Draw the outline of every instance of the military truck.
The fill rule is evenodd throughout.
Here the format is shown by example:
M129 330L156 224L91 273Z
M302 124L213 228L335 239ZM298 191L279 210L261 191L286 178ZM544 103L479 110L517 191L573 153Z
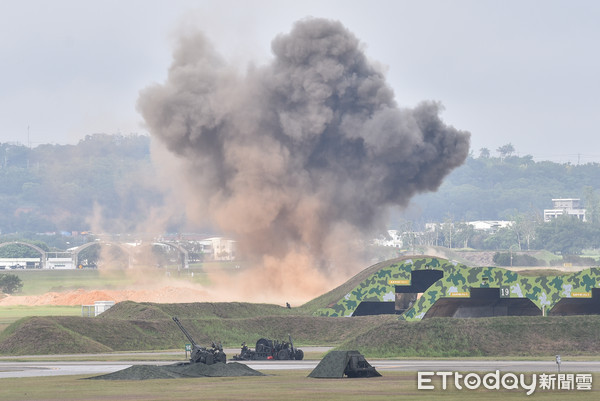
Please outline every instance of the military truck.
M245 342L242 345L241 352L233 357L234 360L302 360L304 355L302 350L294 347L293 341L290 334L288 334L289 342L284 341L280 342L276 340L272 340L264 338L259 339L256 343L255 349L253 350L248 347Z

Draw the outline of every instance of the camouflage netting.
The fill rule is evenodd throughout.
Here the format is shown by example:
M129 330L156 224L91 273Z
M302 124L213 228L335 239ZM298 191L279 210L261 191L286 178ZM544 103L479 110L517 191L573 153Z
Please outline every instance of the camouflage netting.
M220 363L216 363L211 365L207 365L203 363L181 363L169 365L134 365L128 368L115 372L103 375L87 378L90 379L113 380L137 380L160 379L185 378L202 377L226 377L249 376L264 376L264 374L240 363L234 362L226 364Z
M353 356L358 357L369 370L364 375L356 376L354 377L374 377L381 376L364 358L358 351L331 351L326 355L308 376L314 378L343 378L346 373L347 375L347 368Z
M403 310L400 318L409 321L422 320L438 300L457 299L472 299L472 293L478 290L495 288L503 299L516 299L529 300L538 310L538 314L553 314L552 309L563 299L589 300L593 307L592 313L599 313L597 295L593 297L593 293L600 294L600 268L589 268L572 274L557 276L525 277L505 269L493 267L480 267L472 268L462 264L435 257L394 259L385 266L371 274L340 299L324 308L318 309L314 314L322 316L352 316L362 302L382 302L394 304L398 295L404 293L416 293L420 295ZM415 278L428 270L431 277L440 276L423 288L418 288Z

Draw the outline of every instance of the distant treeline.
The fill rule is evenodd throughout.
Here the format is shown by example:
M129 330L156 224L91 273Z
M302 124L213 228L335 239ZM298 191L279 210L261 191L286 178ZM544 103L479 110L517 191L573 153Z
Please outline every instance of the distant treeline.
M134 232L149 215L149 210L162 206L166 197L156 183L156 167L152 163L150 155L150 138L142 135L116 135L97 134L87 136L76 145L42 145L32 148L18 144L0 143L0 230L1 234L31 232L35 233L85 231L92 230L99 224L106 232ZM449 175L437 192L418 195L413 200L413 205L402 218L418 223L432 222L512 219L516 216L540 216L544 208L552 208L552 198L581 198L588 211L588 221L600 225L597 190L600 183L600 163L590 163L581 165L561 164L547 161L535 162L531 156L518 157L505 153L500 157L490 157L488 152L482 152L479 157L469 156L465 164ZM172 222L169 231L179 231L179 221ZM395 225L396 214L390 222L390 227Z
M437 192L420 195L413 199L414 218L428 222L444 221L448 217L455 221L494 220L510 220L512 216L519 214L543 213L543 209L552 209L552 198L580 198L588 209L598 200L587 198L600 188L600 163L592 163L577 165L556 163L548 161L535 162L531 156L510 156L505 158L487 157L469 157L464 165L452 172L446 179Z
M150 137L133 134L129 136L96 134L87 136L76 145L40 145L32 149L22 145L6 143L0 144L0 230L2 234L21 232L58 232L87 231L92 229L93 223L101 221L107 231L118 232L134 231L137 222L147 218L149 208L160 205L163 199L161 191L155 186L154 169L150 159Z

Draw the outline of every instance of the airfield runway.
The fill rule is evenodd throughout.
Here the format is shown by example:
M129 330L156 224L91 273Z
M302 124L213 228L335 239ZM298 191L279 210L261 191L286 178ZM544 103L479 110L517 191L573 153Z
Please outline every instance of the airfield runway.
M413 360L409 359L391 360L367 359L381 373L388 371L427 371L432 372L449 371L472 372L491 372L496 371L518 373L522 372L549 373L557 373L558 367L553 357L552 359L533 361L452 359L454 360ZM116 362L94 361L69 361L61 362L41 360L40 356L18 357L21 361L13 362L16 357L0 357L0 378L12 378L69 375L99 375L114 372L125 369L133 365L164 365L181 362L181 359L170 361L122 361ZM319 360L304 360L302 361L247 361L241 362L258 371L281 370L312 370L318 364ZM600 372L600 361L575 361L563 360L560 367L561 373L585 373ZM23 361L23 359L33 359L30 361ZM113 358L116 354L109 354Z

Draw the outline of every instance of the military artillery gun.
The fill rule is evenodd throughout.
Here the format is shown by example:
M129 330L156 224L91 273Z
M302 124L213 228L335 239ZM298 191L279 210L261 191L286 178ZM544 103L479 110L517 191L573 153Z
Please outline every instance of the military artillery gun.
M288 336L289 342L273 340L262 338L257 341L255 351L246 346L245 342L242 344L241 353L237 354L232 358L236 360L302 360L304 355L302 350L294 347L293 341L290 334Z
M209 365L219 362L226 363L226 356L220 343L218 344L212 343L211 348L207 348L199 346L183 326L177 317L172 317L173 320L188 339L192 345L192 349L190 355L190 363L203 363Z

